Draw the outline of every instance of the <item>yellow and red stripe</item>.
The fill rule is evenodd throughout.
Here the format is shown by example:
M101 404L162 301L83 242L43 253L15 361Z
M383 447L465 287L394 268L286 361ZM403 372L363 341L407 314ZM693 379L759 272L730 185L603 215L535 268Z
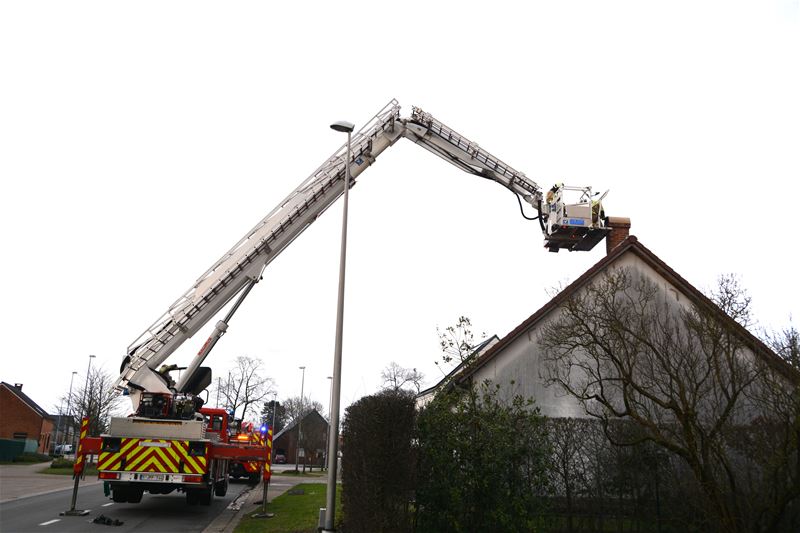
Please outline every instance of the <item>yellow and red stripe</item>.
M78 443L78 447L73 468L73 477L80 476L83 472L85 464L85 459L83 453L83 440L88 436L89 418L84 416L81 421L80 438Z
M266 438L266 458L264 464L263 475L263 479L265 482L270 480L271 476L272 445L273 433L272 427L268 427Z
M206 474L209 459L204 455L189 455L189 441L161 439L121 438L119 452L100 452L97 470L173 473Z

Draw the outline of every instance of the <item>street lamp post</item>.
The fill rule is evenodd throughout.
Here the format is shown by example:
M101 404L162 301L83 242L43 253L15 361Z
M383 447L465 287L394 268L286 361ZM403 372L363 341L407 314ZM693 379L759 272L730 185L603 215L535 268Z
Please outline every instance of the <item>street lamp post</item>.
M271 428L273 432L273 437L276 435L275 426L277 408L278 408L277 396L277 392L275 392L273 402L273 410L272 417ZM274 456L274 448L270 460L270 464L272 463L272 459Z
M327 474L327 488L325 522L323 531L334 532L336 485L338 455L338 438L341 385L342 345L346 255L347 223L349 201L351 150L351 135L354 129L354 124L344 121L340 121L330 125L335 131L347 133L347 144L345 166L344 199L342 225L338 300L332 393L330 429L331 436L328 443L329 468Z
M299 368L302 372L301 384L300 407L299 417L298 422L298 435L296 449L296 453L295 470L298 471L299 467L299 456L301 444L302 430L303 407L304 405L304 382L305 366L300 366ZM304 466L303 471L305 471L305 452L304 455Z
M80 476L76 475L74 477L74 484L71 502L71 506L69 510L62 513L66 516L84 516L89 514L90 510L77 510L76 508L78 487L80 478ZM88 396L84 416L88 417L89 416L91 396L88 394L89 378L92 360L96 355L89 355L89 361L84 389L84 396ZM76 461L77 459L77 451L76 453Z
M329 447L329 443L331 432L331 421L330 423L331 415L331 407L332 387L332 383L333 377L328 375L327 379L330 380L329 387L329 394L328 415L329 420L328 423L328 427L326 439L326 446L325 463L324 468L327 470L329 467L329 459L327 451Z
M84 396L86 396L86 400L85 417L90 417L91 411L92 396L91 391L89 388L89 379L92 360L96 355L89 355L89 362L88 364L84 390ZM91 419L90 421L90 431L91 429Z
M89 389L89 379L92 360L96 355L89 355L89 360L85 382L84 393L85 398L86 396L86 402L84 416L88 417L90 413L91 401L91 395Z
M76 371L72 371L71 379L68 396L67 413L71 412L70 411L71 401L71 395L74 378L77 373ZM63 411L60 411L59 422L56 433L55 446L58 446L58 438L64 415ZM63 446L66 440L65 435L68 431L64 432L61 432L62 448L62 454L63 452ZM63 406L63 399L62 401L62 408Z

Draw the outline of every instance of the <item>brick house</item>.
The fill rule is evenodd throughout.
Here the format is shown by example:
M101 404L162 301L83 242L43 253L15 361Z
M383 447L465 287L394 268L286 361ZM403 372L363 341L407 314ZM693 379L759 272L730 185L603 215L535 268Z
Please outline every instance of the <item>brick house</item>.
M22 391L22 384L11 384L4 382L0 382L0 438L26 441L24 452L36 452L44 454L49 452L54 427L53 418L35 402Z
M319 466L323 466L327 440L328 426L328 421L314 409L310 409L301 417L293 421L281 430L278 434L273 437L273 449L275 453L285 455L287 464L294 464L298 453L298 434L299 426L302 426L302 440L301 445L305 451L304 456L299 458L298 463Z

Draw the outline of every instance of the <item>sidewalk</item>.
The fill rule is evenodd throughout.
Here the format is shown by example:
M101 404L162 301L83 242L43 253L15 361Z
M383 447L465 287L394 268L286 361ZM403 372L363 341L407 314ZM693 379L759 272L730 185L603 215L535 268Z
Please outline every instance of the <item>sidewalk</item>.
M261 512L262 506L257 503L262 501L263 491L263 482L251 489L243 491L202 533L232 533L243 517L247 514ZM269 513L269 504L276 497L305 480L298 480L296 476L287 476L273 475L269 484L267 511Z
M49 467L48 461L42 463L14 465L0 465L0 503L48 493L73 487L74 481L70 475L61 475L39 474L39 470ZM80 481L80 487L102 483L99 480L88 477Z

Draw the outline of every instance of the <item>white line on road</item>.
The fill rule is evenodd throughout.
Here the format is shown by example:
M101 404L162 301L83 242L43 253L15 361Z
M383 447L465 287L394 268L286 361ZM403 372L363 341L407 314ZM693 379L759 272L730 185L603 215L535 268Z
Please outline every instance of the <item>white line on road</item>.
M39 524L41 526L46 526L60 521L60 519L55 519L53 520L52 520Z
M113 505L113 502L105 504L103 504L102 507L105 507Z

